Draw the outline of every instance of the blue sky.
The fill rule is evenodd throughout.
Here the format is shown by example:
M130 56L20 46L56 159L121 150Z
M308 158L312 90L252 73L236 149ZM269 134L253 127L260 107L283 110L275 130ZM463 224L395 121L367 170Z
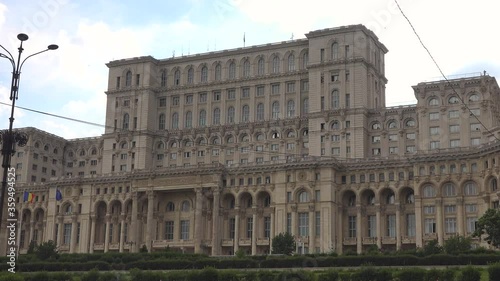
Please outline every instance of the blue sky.
M330 27L361 23L374 31L389 50L386 59L386 75L389 81L386 92L388 105L410 104L415 102L411 86L441 76L420 44L405 19L395 8L393 0L309 0L302 3L282 0L232 0L136 1L97 0L93 1L61 0L0 0L0 44L17 55L18 42L15 35L22 32L31 36L24 44L26 56L42 49L53 42L61 48L30 58L24 66L21 77L18 105L25 107L104 125L107 81L107 62L117 59L147 55L159 58L199 53L243 46L243 32L246 38L246 46L289 40L293 33L294 39L303 38L308 31ZM492 0L463 1L399 0L399 2L446 75L486 71L491 75L500 77L500 53L496 45L497 21L500 2ZM103 133L103 128L73 122L16 109L14 127L33 126L66 138L97 136ZM0 59L0 101L9 103L11 72L8 60ZM9 106L0 105L0 129L8 127Z

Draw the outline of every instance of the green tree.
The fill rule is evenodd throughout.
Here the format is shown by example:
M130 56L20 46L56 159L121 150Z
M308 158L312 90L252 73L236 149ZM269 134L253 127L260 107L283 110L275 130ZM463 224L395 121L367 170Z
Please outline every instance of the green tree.
M34 252L38 259L41 260L46 260L50 258L55 258L56 260L59 256L58 252L57 247L54 241L50 240L49 241L41 243L41 244L35 247L35 251Z
M475 232L473 234L474 237L479 237L483 235L488 235L484 238L487 242L487 243L495 247L500 247L500 209L488 209L482 217L478 220Z
M448 254L454 255L468 251L471 249L471 238L458 235L450 238L444 242L444 246L443 247L445 252Z
M423 248L423 254L427 256L428 255L430 255L442 253L443 249L439 244L438 240L436 239L429 241Z
M296 245L294 236L287 232L283 233L281 233L274 237L272 241L272 253L275 254L281 254L290 255L295 251Z
M33 240L32 240L29 245L27 252L27 254L34 254L35 252L36 246L36 242Z

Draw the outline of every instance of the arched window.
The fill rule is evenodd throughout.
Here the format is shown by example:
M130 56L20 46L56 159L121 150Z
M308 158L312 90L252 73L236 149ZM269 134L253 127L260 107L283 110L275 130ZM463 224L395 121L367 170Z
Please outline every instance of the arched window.
M413 119L409 119L405 122L405 126L408 127L415 127L416 124L414 120Z
M176 141L172 141L170 145L171 148L177 148L178 145Z
M458 97L456 96L452 96L448 99L448 103L451 104L458 104L460 101Z
M131 86L132 80L132 73L131 71L127 71L126 76L126 81L125 86Z
M243 134L241 137L241 141L244 142L249 142L249 136L247 134Z
M295 132L292 130L291 130L287 132L287 138L294 138L295 136Z
M307 69L308 63L308 52L306 52L303 54L302 65L302 69Z
M167 72L166 70L162 70L161 73L161 77L160 79L161 83L161 87L166 87L167 83Z
M174 85L180 85L180 79L181 77L180 70L176 70L174 74Z
M299 203L304 203L309 202L309 194L305 191L301 191L298 196L298 199Z
M81 156L85 156L85 150L82 149L79 154Z
M64 213L65 215L69 215L72 214L72 206L71 204L67 204L64 209Z
M287 117L294 117L295 115L295 104L294 100L289 100L287 104Z
M333 90L331 94L331 108L334 109L338 109L340 104L339 95L339 91L337 90Z
M406 196L406 203L409 204L414 204L415 200L414 194L413 192L409 192Z
M235 121L235 111L234 107L230 106L228 109L227 114L227 123L230 124L234 123Z
M174 212L175 210L175 206L173 202L168 202L166 206L166 211L169 212Z
M256 137L257 141L263 141L265 139L264 134L259 133Z
M356 196L354 195L352 195L348 197L348 206L351 207L356 206Z
M280 111L279 107L279 103L280 102L276 101L274 103L273 101L272 108L272 119L279 119Z
M199 114L199 120L198 124L201 128L202 127L206 126L206 119L207 115L205 110L201 110Z
M184 142L184 147L192 147L193 145L193 141L190 139L186 139Z
M232 137L231 135L227 137L226 142L227 143L234 143L234 140L233 135Z
M336 42L334 42L331 46L331 59L334 60L338 59L339 53L339 44Z
M230 80L231 78L231 80L236 78L236 64L233 62L231 62L229 66L228 72L229 70L228 76Z
M247 78L250 77L250 62L247 60L245 60L243 66L243 77Z
M292 54L291 53L288 57L288 71L295 71L295 56Z
M271 204L271 197L268 195L266 195L263 200L263 207L269 207Z
M203 66L201 70L201 82L207 82L208 80L208 68L205 66Z
M193 84L194 80L194 70L193 68L189 68L188 73L188 75L187 80L188 84Z
M302 109L302 111L303 115L308 114L308 108L309 110L308 102L308 98L307 98L303 100Z
M213 117L213 125L220 125L220 116L221 118L220 110L219 108L215 108L214 110Z
M375 205L375 195L373 194L369 194L367 197L367 204L370 205Z
M91 155L97 155L97 149L95 148L94 147L91 151Z
M157 148L159 150L163 150L164 148L164 143L160 141L159 143L158 141Z
M428 198L435 197L436 195L436 191L433 185L427 185L423 187L423 196L424 198Z
M165 129L165 125L166 119L164 114L160 114L159 119L159 130L163 130Z
M469 97L469 102L475 102L479 101L479 96L476 94L471 94Z
M231 198L228 203L228 208L230 209L234 209L235 207L235 199L233 198Z
M478 193L477 186L475 182L470 181L466 183L464 187L464 195L466 196L470 196L477 195Z
M391 192L387 195L386 200L386 204L394 204L395 202L395 194L392 192Z
M496 178L492 178L490 181L490 188L492 192L493 192L497 191L498 187L497 179Z
M249 119L250 109L248 105L244 105L242 108L242 122L249 122Z
M381 127L380 123L376 122L372 124L372 128L373 130L377 130L381 129Z
M446 183L443 187L443 196L448 197L456 196L456 189L454 185L455 184L450 183Z
M192 126L192 113L193 112L190 111L186 112L185 119L185 128L191 128Z
M129 114L126 113L125 115L124 113L122 128L125 130L129 129Z
M258 121L263 121L264 119L264 105L263 103L259 103L257 106L256 119Z
M121 149L127 149L128 147L128 143L125 141L123 141L120 146Z
M258 60L258 69L257 74L260 75L264 75L265 69L265 63L263 58L262 58Z
M220 81L221 79L221 65L219 64L217 64L215 68L215 79L216 81Z
M436 98L431 98L429 101L429 106L438 106L439 104L439 100Z
M221 143L221 141L219 137L215 137L214 139L213 137L212 144L215 145L220 145Z
M181 211L184 212L188 212L190 209L190 205L189 201L186 200L182 202L181 205Z
M278 56L274 56L272 62L272 73L279 73L280 71L279 58Z
M339 130L340 128L340 122L336 121L334 121L331 126L331 129L334 130Z
M172 128L174 129L178 129L179 127L179 114L175 112L174 114L173 112L172 119Z
M390 122L389 120L388 127L389 129L393 129L397 128L397 124L396 121L392 120Z

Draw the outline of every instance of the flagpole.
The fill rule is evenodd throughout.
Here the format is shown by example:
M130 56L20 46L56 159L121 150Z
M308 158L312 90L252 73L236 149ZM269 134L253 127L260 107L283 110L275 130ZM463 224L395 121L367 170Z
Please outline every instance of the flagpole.
M22 203L21 204L20 211L20 215L18 231L17 241L16 256L16 261L19 254L19 251L21 246L20 242L21 242L21 232L22 225L23 213L22 209L23 209L24 202ZM23 197L23 202L24 200L24 195Z

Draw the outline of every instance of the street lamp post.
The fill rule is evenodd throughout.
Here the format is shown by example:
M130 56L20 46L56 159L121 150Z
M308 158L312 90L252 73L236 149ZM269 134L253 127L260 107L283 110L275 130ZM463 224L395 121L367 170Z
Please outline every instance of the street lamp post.
M6 192L8 183L13 184L16 178L9 177L9 170L11 163L11 158L15 152L15 146L16 144L21 147L27 145L28 137L25 133L19 132L13 132L15 102L18 98L18 94L20 77L22 67L26 60L31 57L50 50L54 50L58 49L58 45L49 45L46 49L28 56L21 61L21 55L23 51L23 42L30 38L25 34L21 33L16 36L20 41L20 45L18 49L18 54L17 63L9 51L1 45L0 46L7 54L0 53L0 57L8 59L11 63L12 67L12 79L10 95L10 100L12 101L11 110L11 114L9 120L9 130L0 131L0 140L2 143L2 147L1 152L3 157L2 166L4 170L2 184L0 192L0 229L2 229L3 212Z

